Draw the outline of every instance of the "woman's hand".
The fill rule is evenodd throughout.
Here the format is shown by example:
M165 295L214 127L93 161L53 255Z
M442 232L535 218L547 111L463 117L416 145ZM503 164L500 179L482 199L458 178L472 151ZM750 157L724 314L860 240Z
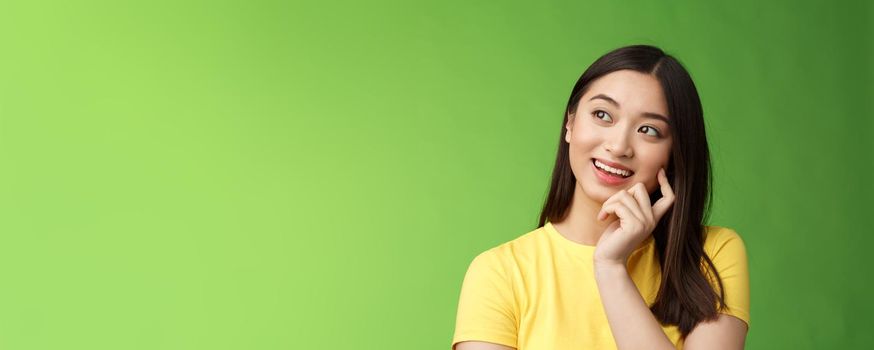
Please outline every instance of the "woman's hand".
M643 183L638 183L626 190L619 191L605 201L597 217L598 220L606 220L612 214L618 217L602 234L596 245L594 259L596 263L605 264L620 264L625 267L628 256L650 235L661 218L670 208L674 201L674 194L662 167L657 176L660 185L662 196L655 204L651 206L648 194Z

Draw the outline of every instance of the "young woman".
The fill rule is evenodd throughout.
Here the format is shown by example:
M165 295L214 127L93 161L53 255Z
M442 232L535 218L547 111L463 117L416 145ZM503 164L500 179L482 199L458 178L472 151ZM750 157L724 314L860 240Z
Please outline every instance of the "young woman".
M711 171L701 103L691 76L675 58L652 46L638 45L616 49L599 58L582 74L571 92L564 116L550 189L536 229L482 253L472 260L462 284L452 348L456 350L515 349L523 350L608 349L743 349L749 322L749 279L745 246L740 236L731 228L705 225L711 203Z

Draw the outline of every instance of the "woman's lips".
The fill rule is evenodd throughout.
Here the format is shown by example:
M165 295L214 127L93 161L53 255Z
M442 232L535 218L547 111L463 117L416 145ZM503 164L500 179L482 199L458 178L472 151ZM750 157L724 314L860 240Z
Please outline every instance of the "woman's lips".
M601 182L607 185L616 185L623 184L629 181L630 177L624 178L618 175L613 174L602 170L595 165L594 159L590 162L593 170Z

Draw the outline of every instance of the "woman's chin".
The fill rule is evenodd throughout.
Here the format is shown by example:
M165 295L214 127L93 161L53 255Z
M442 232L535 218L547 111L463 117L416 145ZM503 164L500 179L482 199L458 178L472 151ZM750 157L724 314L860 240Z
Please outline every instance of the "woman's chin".
M598 186L582 186L583 190L588 198L596 202L602 204L613 195L619 191L615 189L606 188Z

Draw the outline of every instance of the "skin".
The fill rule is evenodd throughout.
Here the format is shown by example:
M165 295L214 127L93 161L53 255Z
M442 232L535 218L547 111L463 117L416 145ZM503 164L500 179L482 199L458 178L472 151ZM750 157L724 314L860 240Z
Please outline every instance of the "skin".
M572 171L577 179L569 215L562 221L553 224L559 233L577 243L596 246L593 260L596 280L611 330L619 349L675 349L641 296L627 270L627 258L652 232L657 222L673 205L675 195L663 170L669 161L673 138L666 122L644 117L645 112L668 117L666 101L660 83L651 75L629 70L620 70L596 79L579 101L575 114L569 116L565 141L569 143L569 154ZM747 330L746 322L732 316L721 313L715 321L701 323L686 337L684 349L743 349ZM596 177L591 161L593 157L620 164L634 172L624 184L610 186ZM514 348L488 342L468 341L457 344L456 350L505 350ZM661 190L663 196L652 205L648 195L657 188ZM611 97L619 106L600 98L593 98L600 95Z
M673 141L668 124L662 121L642 117L642 112L649 112L668 117L667 107L659 81L650 75L628 70L620 70L606 75L594 81L587 92L580 99L575 114L569 116L565 141L569 143L569 156L572 170L577 181L568 217L554 225L558 231L571 240L582 244L595 246L612 221L616 219L615 214L607 221L595 220L603 204L618 191L632 187L637 182L643 182L648 193L652 193L658 186L657 174L660 168L667 166ZM605 186L596 176L591 163L592 157L621 164L635 173L621 186ZM592 97L606 95L620 104L619 108L607 101ZM652 136L657 132L661 137Z

